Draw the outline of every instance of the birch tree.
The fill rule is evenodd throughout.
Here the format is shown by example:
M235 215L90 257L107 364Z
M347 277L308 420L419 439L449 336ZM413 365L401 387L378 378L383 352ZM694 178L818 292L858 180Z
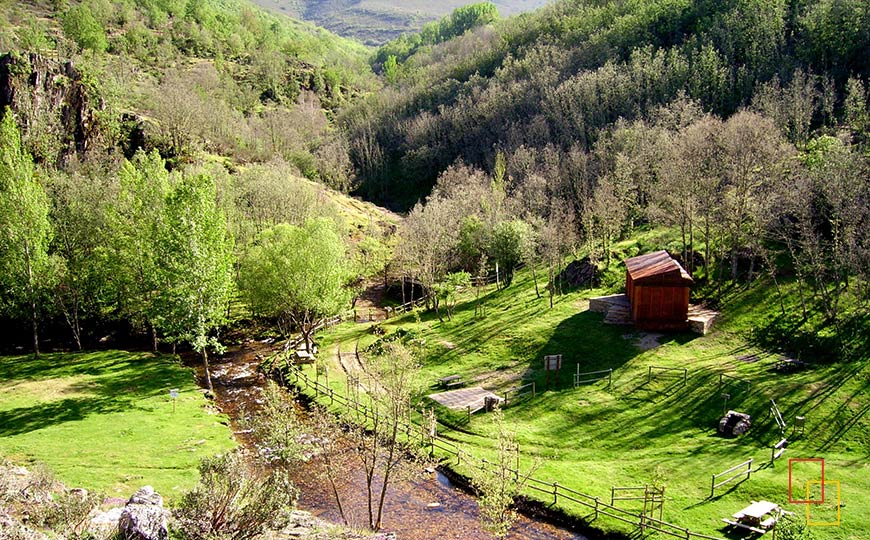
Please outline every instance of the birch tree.
M225 216L217 207L214 180L206 174L186 177L169 195L165 209L165 227L159 243L162 282L160 289L159 303L162 313L162 329L173 341L187 341L202 358L209 390L213 390L208 363L208 347L220 351L222 347L213 332L224 323L233 288L233 241L226 224Z
M6 108L0 126L0 285L0 305L7 311L24 314L30 319L34 356L39 356L38 324L46 293L54 275L55 261L50 257L48 251L52 236L52 229L49 220L49 199L36 177L32 158L22 146L20 133L10 110Z

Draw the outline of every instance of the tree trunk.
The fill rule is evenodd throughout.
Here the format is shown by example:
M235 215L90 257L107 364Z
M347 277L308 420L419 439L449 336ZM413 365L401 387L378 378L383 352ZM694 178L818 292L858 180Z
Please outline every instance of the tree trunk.
M33 349L35 358L39 358L40 352L38 342L38 323L37 319L38 315L34 282L33 271L30 255L29 243L26 239L24 243L25 261L28 279L27 286L30 303Z
M529 264L532 273L536 296L539 299L541 296L539 290L538 283L536 275L535 266L534 264Z
M149 321L148 324L150 328L152 343L152 353L158 353L158 339L157 332L156 328L153 323Z
M40 354L38 340L38 331L37 314L37 310L35 301L31 300L31 313L32 329L32 333L34 356L35 358L39 358Z
M204 347L201 352L205 375L209 392L213 395L214 391L213 386L210 374L207 351L205 347Z

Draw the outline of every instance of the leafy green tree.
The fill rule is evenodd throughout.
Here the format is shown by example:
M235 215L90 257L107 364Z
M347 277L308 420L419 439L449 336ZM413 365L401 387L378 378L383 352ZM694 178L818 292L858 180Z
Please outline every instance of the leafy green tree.
M85 4L79 4L70 8L63 16L62 25L64 33L78 45L82 49L90 49L97 53L101 53L105 51L108 45L105 29L96 18L89 7Z
M53 233L49 219L49 200L43 188L35 177L33 160L22 146L21 136L11 111L7 107L0 122L0 285L0 307L13 313L27 314L31 323L34 356L39 356L38 323L46 291L50 288L57 265L48 252Z
M97 318L111 303L104 284L110 281L106 248L110 243L107 209L112 197L112 178L100 171L95 174L65 174L59 171L52 174L47 188L52 200L51 218L54 231L53 251L64 260L54 291L54 302L70 328L77 348L82 349L83 320Z
M201 355L209 388L212 391L207 348L212 347L220 351L222 347L212 333L224 322L233 289L233 242L223 213L217 206L214 180L207 174L186 177L169 195L165 207L165 229L158 240L162 279L159 303L162 313L161 327L171 339L186 341Z
M143 324L151 331L153 351L157 350L157 331L161 324L161 311L157 301L157 293L162 281L158 247L165 217L164 207L170 190L170 175L157 150L149 154L139 151L131 161L125 161L119 173L120 189L116 203L108 210L108 221L111 232L110 259L115 293L118 299L120 315L127 317L133 322Z
M518 220L500 222L496 225L493 231L489 249L491 258L498 264L503 281L506 287L510 285L514 271L519 263L523 260L526 249L526 244L529 240L531 233L530 227L524 221Z
M399 75L399 70L397 62L395 55L389 55L384 63L383 68L384 76L388 84L394 84L397 82Z
M471 282L470 273L464 272L456 272L448 274L443 281L439 282L436 286L436 292L445 307L445 310L447 314L448 320L452 320L453 312L456 305L458 292L462 289L470 286Z
M240 288L252 308L260 315L275 319L284 335L289 336L291 324L300 330L306 346L310 348L312 334L325 319L338 313L349 303L351 292L346 286L351 274L351 266L343 239L339 235L333 222L325 218L315 218L301 227L285 224L278 225L261 233L241 262L240 277Z

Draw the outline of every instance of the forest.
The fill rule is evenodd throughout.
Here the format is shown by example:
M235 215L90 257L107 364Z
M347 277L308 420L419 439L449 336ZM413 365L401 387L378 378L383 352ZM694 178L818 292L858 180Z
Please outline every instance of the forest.
M616 265L610 246L644 228L662 226L677 232L671 249L697 280L695 299L716 305L733 285L763 281L780 291L782 321L765 338L809 350L833 350L844 359L858 354L855 338L866 326L870 248L865 234L870 216L868 177L870 7L858 0L689 2L680 0L633 2L559 1L533 13L502 19L492 3L473 4L375 50L237 0L84 0L2 4L0 78L4 106L2 130L3 309L9 345L90 346L107 336L149 336L149 342L184 343L203 353L219 349L221 331L242 313L265 317L287 334L349 307L366 276L413 277L435 294L432 308L476 276L528 265L552 299L555 279L567 258L586 256L606 273ZM260 291L267 260L312 241L336 270L329 284L339 292L317 306L299 300L325 297L309 288L288 300ZM409 212L403 224L349 223L310 181ZM779 281L797 284L801 313L786 312ZM301 276L326 263L299 259Z

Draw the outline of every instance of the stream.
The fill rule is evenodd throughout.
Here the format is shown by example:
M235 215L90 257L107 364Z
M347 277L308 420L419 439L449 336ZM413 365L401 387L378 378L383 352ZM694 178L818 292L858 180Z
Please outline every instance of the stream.
M383 531L393 532L399 540L426 540L431 539L484 540L493 538L480 524L476 499L455 486L446 476L437 470L430 472L420 470L390 485L384 510ZM268 355L271 351L270 345L258 342L250 342L243 345L231 347L222 358L215 358L211 365L216 407L229 416L237 441L249 447L253 443L239 425L242 412L257 406L261 388L266 384L266 377L257 372L260 355ZM291 479L300 490L298 507L326 520L337 522L341 521L328 481L321 475L317 464L303 463L291 472ZM340 466L344 472L340 487L346 512L353 523L367 523L365 476L357 462L350 457ZM514 540L588 540L580 534L520 515L507 538ZM201 382L205 383L201 363L196 368ZM304 422L305 415L303 410L300 414Z

